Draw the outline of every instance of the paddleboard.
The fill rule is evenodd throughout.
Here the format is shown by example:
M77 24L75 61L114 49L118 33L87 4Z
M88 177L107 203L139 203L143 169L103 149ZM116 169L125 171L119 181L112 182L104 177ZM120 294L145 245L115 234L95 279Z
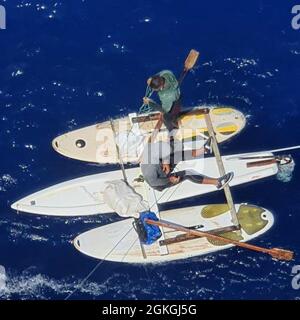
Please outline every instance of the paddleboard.
M116 133L116 137L112 131L111 122L107 121L65 133L52 141L52 145L55 151L67 157L83 161L106 164L115 164L119 163L119 159L115 144L119 145L122 159L124 163L137 163L143 149L145 141L149 138L153 131L157 122L159 113L141 114L140 116L134 113L122 118L113 120L113 125ZM240 132L245 126L246 120L243 114L239 111L230 107L210 107L210 114L216 134L217 141L221 143L231 138ZM188 113L184 112L179 118L179 128L174 135L176 140L188 142L196 139L204 141L204 136L208 136L208 134L203 112L203 108L208 108L208 106L202 106L191 109ZM168 137L168 133L164 125L156 138L157 141L167 141Z
M159 241L151 245L144 245L144 249L146 254L146 258L143 257L140 246L138 236L132 225L133 219L129 218L121 221L96 228L88 231L76 237L73 242L75 248L85 255L98 259L127 263L136 263L141 264L166 262L198 256L219 251L233 247L233 245L207 240L206 238L197 238L167 245L168 254L162 254L160 250ZM231 216L227 205L213 205L197 206L166 211L161 211L160 215L162 220L182 225L186 227L192 227L201 231L208 231L231 226ZM219 234L225 237L243 242L251 240L261 235L270 229L274 223L274 219L272 214L269 210L256 206L245 204L236 204L237 216L242 227L240 236L233 231L227 233ZM171 229L164 228L165 240L172 239L177 236L182 235L182 233Z
M35 214L39 214L53 216L81 216L108 213L112 212L103 199L103 192L106 187L106 182L123 178L121 169L87 176L67 181L45 189L30 195L12 204L12 208L16 210ZM234 177L230 184L232 186L239 185L271 176L277 174L278 170L278 165L273 163L256 166L250 166L248 165L252 160L239 159L239 155L222 156L226 172L234 172ZM190 181L184 181L160 192L155 190L155 195L158 203L166 203L217 191L217 187L210 185L203 185L196 184ZM219 177L219 173L215 157L209 157L180 162L176 167L176 171L192 169L196 171L212 177ZM144 182L138 182L134 180L141 175L140 167L126 169L126 173L129 184L133 186L138 193L142 194L145 199L149 198L145 195L148 185ZM272 156L272 153L266 152L264 156Z

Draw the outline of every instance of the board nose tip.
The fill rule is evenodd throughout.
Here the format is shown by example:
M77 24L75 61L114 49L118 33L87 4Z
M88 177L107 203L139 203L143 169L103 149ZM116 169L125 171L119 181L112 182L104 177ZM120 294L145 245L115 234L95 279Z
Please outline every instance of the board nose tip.
M10 207L15 210L17 210L17 202L13 202L15 203L12 203Z
M55 138L52 142L53 147L54 149L58 149L59 147L59 143L57 138Z

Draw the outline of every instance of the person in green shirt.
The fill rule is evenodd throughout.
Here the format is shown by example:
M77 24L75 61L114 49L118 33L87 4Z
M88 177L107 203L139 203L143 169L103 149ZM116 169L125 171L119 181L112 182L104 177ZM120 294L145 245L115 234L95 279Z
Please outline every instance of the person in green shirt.
M157 74L147 80L147 83L150 88L157 93L161 102L161 106L154 101L148 97L144 97L143 100L144 104L148 104L152 110L161 112L163 116L163 122L170 133L174 129L178 129L177 117L181 109L180 92L179 84L175 76L172 71L168 70L163 70Z

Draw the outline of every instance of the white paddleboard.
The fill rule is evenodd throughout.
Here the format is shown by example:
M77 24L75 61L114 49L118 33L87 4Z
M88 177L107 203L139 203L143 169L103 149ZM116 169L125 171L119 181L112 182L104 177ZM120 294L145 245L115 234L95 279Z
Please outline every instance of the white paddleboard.
M104 202L102 193L106 186L106 182L123 178L121 170L116 170L83 177L64 182L45 189L30 195L12 204L12 208L16 210L30 213L54 216L81 216L108 213L113 212ZM278 166L274 163L261 166L247 167L247 165L251 160L239 160L237 155L222 156L226 172L234 172L234 177L230 184L232 186L238 185L268 177L277 174L278 170ZM200 185L189 181L185 181L161 192L155 191L156 197L158 203L164 203L201 195L208 193L217 191L216 187L211 185ZM180 162L176 167L176 171L182 170L191 169L212 177L219 177L219 172L217 166L215 157L209 157ZM146 201L145 188L149 186L144 182L137 182L133 181L141 174L139 167L135 168L125 169L129 184L133 186L137 192L143 195ZM263 155L272 156L272 153L267 152Z
M103 122L66 133L54 139L52 143L53 148L59 153L67 157L79 160L104 164L109 163L114 164L119 163L118 154L115 145L116 142L119 146L123 162L126 163L137 163L143 149L143 145L147 139L152 133L157 122L157 113L139 115L135 114L131 114L126 117L114 120L113 124L116 134L116 140L112 130L110 121ZM218 143L224 142L239 133L245 127L246 119L242 113L230 107L210 107L210 115L215 130ZM200 112L204 108L208 108L208 106L202 106L191 109L193 113L184 115L179 118L179 128L174 135L175 139L186 141L196 139L203 139L203 135L208 135L204 115ZM168 137L168 133L164 125L156 138L157 141L167 141Z
M146 259L143 257L140 246L138 236L132 225L133 220L131 218L90 230L76 237L73 242L77 250L86 255L99 259L103 259L111 261L129 263L150 263L167 262L206 254L226 249L232 247L233 245L224 244L220 245L213 244L205 238L199 238L171 244L167 244L168 254L162 254L160 250L158 241L151 245L144 245L144 249L146 254ZM185 227L198 226L200 231L209 231L215 229L231 226L231 216L229 211L214 217L202 217L202 210L207 206L197 206L195 207L184 208L160 212L161 219L166 221L185 226ZM242 243L251 240L261 235L270 229L274 223L274 219L272 213L266 209L250 205L235 205L238 213L241 206L243 206L244 214L251 208L250 219L256 226L251 232L241 229ZM165 238L170 239L183 233L165 228ZM245 222L249 225L249 221Z

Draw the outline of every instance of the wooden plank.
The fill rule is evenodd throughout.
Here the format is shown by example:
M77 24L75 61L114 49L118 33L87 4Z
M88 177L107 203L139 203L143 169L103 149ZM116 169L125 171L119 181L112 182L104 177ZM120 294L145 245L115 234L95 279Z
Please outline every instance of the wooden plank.
M194 109L180 112L179 115L179 117L188 116L186 115L190 116L199 115L204 115L209 114L210 110L209 108L202 108L200 109Z
M221 176L225 175L225 170L223 162L220 153L213 126L211 119L209 114L205 114L205 119L209 133L212 139L212 146L213 150L217 163L219 171ZM228 184L224 187L225 196L228 204L228 206L229 206L232 218L232 223L237 226L239 225L238 218L237 220L237 215L232 196L230 188Z
M248 162L247 164L247 168L253 167L257 167L264 166L276 163L279 161L275 158L267 160L253 161L255 162Z
M132 117L131 120L133 124L138 123L150 121L155 121L159 119L160 113L156 113L152 114L143 116L140 116Z
M131 121L134 125L134 123L139 123L143 122L154 121L159 120L160 113L159 112L157 113L153 113L148 115L144 115L133 117L132 116ZM197 109L193 110L193 109L180 112L178 117L180 118L189 115L189 116L198 115L204 115L209 113L210 109L208 108L204 108L200 109Z

